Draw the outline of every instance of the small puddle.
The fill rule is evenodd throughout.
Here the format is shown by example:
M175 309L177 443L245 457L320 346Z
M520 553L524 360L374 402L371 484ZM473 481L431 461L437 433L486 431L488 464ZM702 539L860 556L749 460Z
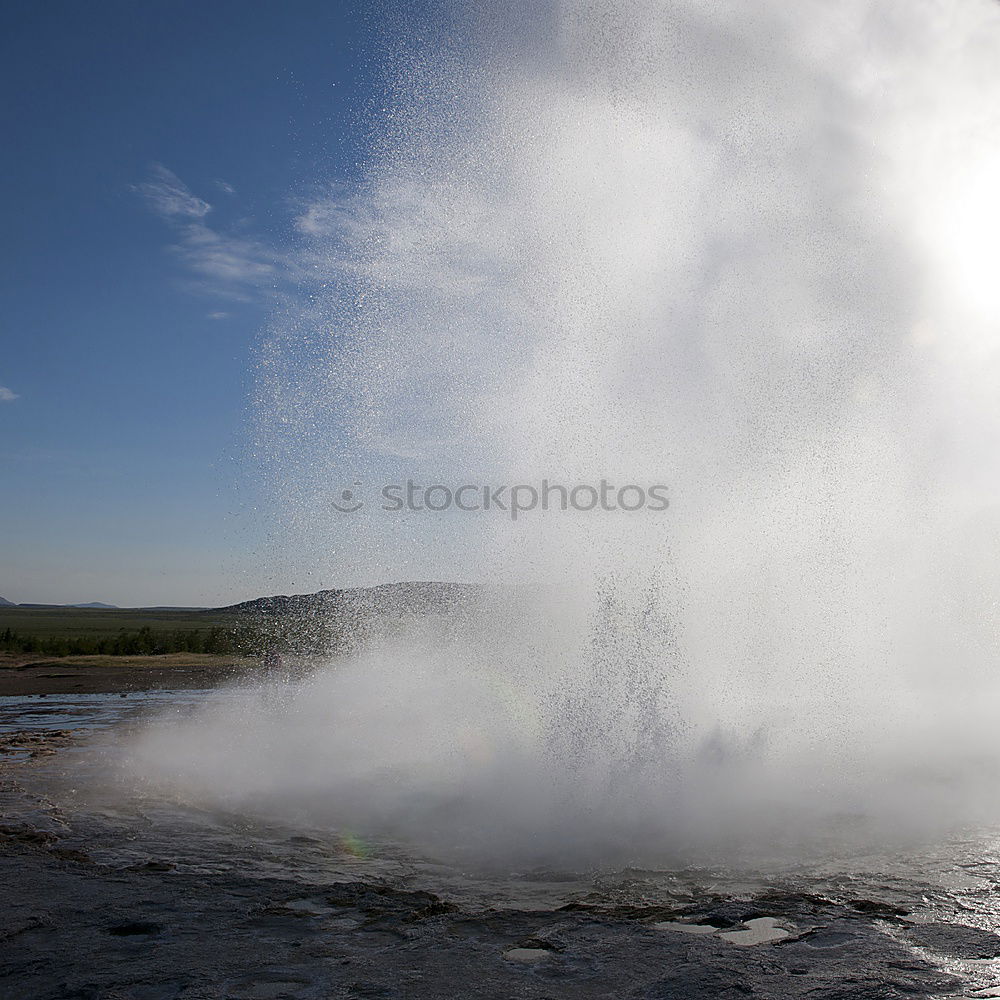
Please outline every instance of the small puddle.
M551 957L552 953L548 950L544 949L524 948L515 948L504 953L503 958L507 961L523 964L535 964Z
M791 932L778 926L775 918L769 917L761 917L748 920L744 922L745 929L721 933L719 937L737 946L746 947L780 940L791 936Z
M696 935L708 935L716 933L720 928L711 925L703 924L698 924L670 921L656 923L652 925L655 930L667 930Z

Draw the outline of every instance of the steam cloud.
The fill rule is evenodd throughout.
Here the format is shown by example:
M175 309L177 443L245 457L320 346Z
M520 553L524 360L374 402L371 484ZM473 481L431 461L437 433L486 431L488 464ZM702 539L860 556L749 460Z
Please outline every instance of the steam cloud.
M597 859L644 856L693 844L762 843L777 834L806 839L852 814L886 835L991 818L998 770L998 384L1000 107L1000 6L983 0L620 3L579 2L533 12L521 28L454 17L441 33L399 56L365 186L314 200L301 214L302 270L319 276L277 324L262 361L259 441L275 482L275 517L289 527L281 559L341 578L431 577L489 579L488 610L457 637L427 628L407 642L379 643L296 688L241 708L221 706L148 733L135 752L140 773L206 799L283 809L430 843ZM326 500L341 483L433 479L447 480L668 482L670 516L539 515L521 519L337 519Z

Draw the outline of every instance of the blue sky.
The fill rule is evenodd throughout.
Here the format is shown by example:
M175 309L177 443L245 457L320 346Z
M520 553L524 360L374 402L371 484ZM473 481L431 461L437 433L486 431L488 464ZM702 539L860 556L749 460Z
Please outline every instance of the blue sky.
M4 108L2 314L0 318L0 434L3 470L0 480L0 595L15 602L105 601L121 605L222 603L255 595L251 479L242 461L256 346L283 284L281 249L289 239L297 204L315 183L356 179L364 156L364 113L377 87L377 61L371 56L373 16L361 5L304 0L288 3L209 2L7 3L3 39Z

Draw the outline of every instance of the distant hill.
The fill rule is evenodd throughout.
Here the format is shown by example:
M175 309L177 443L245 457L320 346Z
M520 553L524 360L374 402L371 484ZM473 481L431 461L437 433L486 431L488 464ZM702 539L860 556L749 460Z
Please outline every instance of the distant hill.
M324 590L311 594L266 596L220 608L180 606L155 606L136 608L124 608L101 602L58 605L34 603L14 604L0 597L0 606L30 610L46 610L73 609L130 613L160 613L189 612L196 618L222 615L311 616L354 616L373 615L378 617L448 612L468 605L480 594L480 588L469 584L429 581L412 581L366 587Z
M66 604L62 605L54 604L24 603L12 606L29 609L45 609L64 608L89 609L120 610L118 606L97 602L73 604ZM4 602L5 605L10 602Z
M209 608L201 606L197 607L189 606L151 606L149 607L143 607L131 610L146 611L160 611L197 612L214 610Z
M472 601L479 593L479 588L471 584L414 581L380 585L371 587L324 590L313 594L264 597L213 610L212 613L284 615L312 615L336 613L391 615L402 614L420 614L453 610Z
M417 581L369 587L327 590L309 594L267 596L217 609L186 610L97 606L21 605L0 607L0 634L7 635L5 648L17 652L63 655L130 655L146 652L196 652L259 656L268 651L310 656L342 654L371 640L392 639L414 629L422 636L437 637L439 633L451 634L470 617L491 609L484 589L466 584Z

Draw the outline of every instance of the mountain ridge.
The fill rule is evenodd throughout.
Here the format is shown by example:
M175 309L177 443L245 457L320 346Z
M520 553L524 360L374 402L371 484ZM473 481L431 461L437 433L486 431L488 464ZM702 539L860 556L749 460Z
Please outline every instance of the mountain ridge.
M210 610L214 613L249 614L314 614L323 611L338 611L394 613L423 613L450 610L471 600L480 593L480 588L473 584L436 581L406 581L363 587L322 590L311 594L277 595L262 597Z
M467 603L480 593L478 585L443 581L401 581L364 587L325 589L313 593L263 596L219 607L191 606L145 606L123 607L101 602L58 604L28 602L17 604L0 597L0 607L46 610L67 609L121 611L184 611L207 615L294 614L314 614L326 611L396 613L423 613L450 610Z

